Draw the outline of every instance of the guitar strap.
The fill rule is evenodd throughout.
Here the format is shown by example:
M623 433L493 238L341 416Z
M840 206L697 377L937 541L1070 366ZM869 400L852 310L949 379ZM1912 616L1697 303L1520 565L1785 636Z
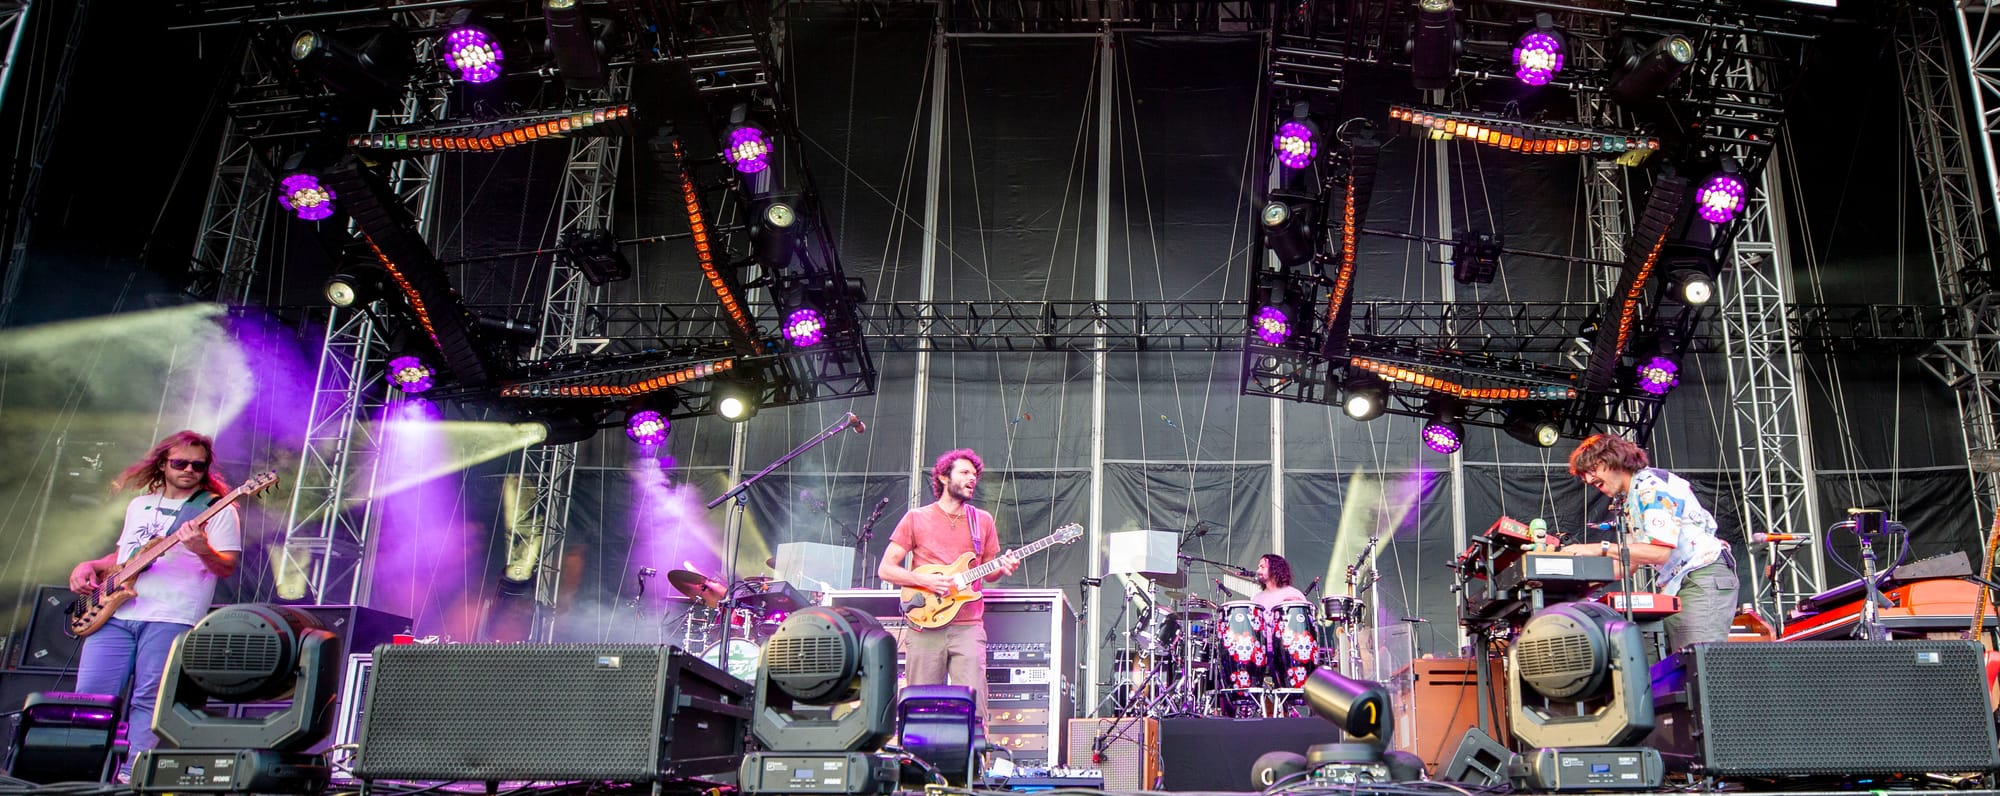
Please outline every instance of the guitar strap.
M967 504L968 531L975 556L975 562L983 563L983 535L978 529L980 514L980 510Z
M175 518L163 533L162 537L170 536L189 520L198 515L205 509L217 501L221 497L211 492L203 491L195 494L186 499L177 511Z

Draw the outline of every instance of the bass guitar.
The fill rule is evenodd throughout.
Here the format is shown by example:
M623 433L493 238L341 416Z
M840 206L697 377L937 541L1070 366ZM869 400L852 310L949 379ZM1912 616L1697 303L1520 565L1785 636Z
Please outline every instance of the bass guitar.
M981 598L982 594L972 588L973 584L1000 569L1000 557L976 567L970 566L975 554L968 551L952 563L917 566L913 571L922 574L935 573L949 575L953 581L949 594L940 595L935 592L907 587L900 589L900 605L902 614L913 625L926 629L935 629L951 623L964 604ZM1052 534L1015 551L1018 560L1056 545L1072 543L1083 536L1083 525L1072 522L1055 530Z
M172 533L150 541L129 559L118 566L95 586L72 601L66 611L65 633L75 638L83 638L97 631L110 620L117 609L136 595L134 585L139 575L179 542L178 533ZM187 521L185 525L199 525L208 521L239 498L257 494L276 484L278 479L277 471L267 471L253 477L212 503L199 515Z

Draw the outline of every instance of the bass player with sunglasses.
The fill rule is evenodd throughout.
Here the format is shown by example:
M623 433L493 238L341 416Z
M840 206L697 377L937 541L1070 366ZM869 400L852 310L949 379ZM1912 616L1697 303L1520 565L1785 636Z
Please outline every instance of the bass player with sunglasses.
M233 505L224 506L205 522L195 521L205 507L231 492L213 463L213 439L192 431L179 431L161 440L113 481L114 489L139 489L142 493L128 504L116 549L103 557L82 562L69 575L70 590L87 597L98 595L124 563L156 539L173 536L177 543L138 574L130 597L106 620L89 631L79 654L78 692L118 695L135 675L128 714L128 742L131 755L154 748L157 740L151 726L161 680L173 641L208 613L218 579L235 572L241 549L238 513ZM130 756L120 771L121 779L129 772Z

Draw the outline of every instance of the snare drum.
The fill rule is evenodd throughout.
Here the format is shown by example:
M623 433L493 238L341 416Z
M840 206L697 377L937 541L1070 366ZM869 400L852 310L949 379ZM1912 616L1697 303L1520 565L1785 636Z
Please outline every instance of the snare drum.
M1309 601L1287 601L1272 607L1270 618L1274 631L1271 635L1272 672L1279 688L1300 688L1316 664L1316 656L1319 646L1313 606Z
M1216 662L1220 688L1260 688L1269 674L1269 644L1267 632L1268 624L1264 608L1251 601L1232 601L1221 606L1220 639Z

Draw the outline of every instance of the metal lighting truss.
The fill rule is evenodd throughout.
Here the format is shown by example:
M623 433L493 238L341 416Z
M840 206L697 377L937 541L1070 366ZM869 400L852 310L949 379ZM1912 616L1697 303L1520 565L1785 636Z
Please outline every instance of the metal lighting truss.
M366 604L373 563L373 535L378 522L371 500L354 500L350 487L357 476L367 480L359 494L371 494L382 442L374 427L361 421L384 406L382 393L368 391L369 376L386 353L385 343L376 332L374 319L365 311L335 310L330 314L300 455L300 466L286 525L283 566L307 573L307 597L317 604ZM429 241L435 225L432 185L441 156L402 159L391 166L388 184L398 199L413 212L419 236ZM445 118L449 96L444 88L411 90L398 114L375 114L370 130ZM435 56L433 40L419 39L417 57L421 63ZM412 28L424 29L432 20L412 20ZM439 12L413 12L425 17ZM358 464L371 464L364 473Z
M2000 508L2000 478L1991 462L2000 454L2000 384L2000 306L1996 306L1987 241L2000 208L1996 185L1995 138L2000 135L2000 28L2000 20L1987 2L1954 4L1959 53L1949 52L1951 32L1929 7L1907 7L1900 16L1896 40L1919 184L1942 304L1956 311L1955 330L1919 360L1954 390L1980 521L1990 522ZM1966 86L1958 83L1956 59L1962 59Z
M1113 352L1226 352L1243 350L1248 302L1237 300L904 301L872 301L861 308L864 337L893 351L991 352L1006 351L1093 351L1099 339ZM1448 338L1459 352L1486 354L1554 354L1567 351L1578 325L1596 310L1595 302L1354 302L1353 323L1358 339L1439 349ZM1789 303L1785 317L1793 347L1802 353L1910 352L1924 350L1950 329L1950 311L1935 305L1825 305ZM724 312L712 302L681 303L604 303L585 308L586 325L603 330L602 353L609 355L661 350L687 351L692 359L726 337ZM1712 354L1721 351L1714 328L1699 324L1683 353Z
M271 175L258 156L258 145L245 124L232 114L225 119L223 134L192 259L190 295L234 306L247 303L273 197ZM277 82L273 74L259 63L256 48L246 46L239 77L244 86Z
M1811 476L1811 449L1805 428L1804 398L1797 382L1797 357L1788 322L1793 280L1784 224L1777 159L1771 157L1760 173L1760 186L1747 197L1737 236L1730 247L1731 279L1722 292L1722 336L1738 451L1742 529L1748 532L1806 534L1817 528L1816 486ZM1766 56L1773 43L1763 37L1731 32L1710 32L1708 52L1717 59L1719 72L1713 81L1719 105L1754 109L1773 89L1773 59ZM1770 589L1773 612L1781 617L1797 599L1823 590L1822 557L1818 546L1810 546L1810 553L1783 570L1788 576ZM1776 546L1757 546L1748 551L1754 563L1749 569L1753 594L1762 593L1765 566L1775 564ZM1745 122L1743 131L1721 126L1718 141L1740 137L1768 141L1759 121ZM1763 145L1722 143L1722 148L1747 163L1769 150Z
M536 446L524 451L514 487L520 490L516 514L510 518L509 532L520 538L535 541L537 552L534 619L530 633L531 640L551 640L574 475L577 443ZM551 258L539 337L532 355L537 360L575 353L604 340L605 316L589 311L601 304L603 288L589 283L572 257L556 256ZM591 137L572 140L561 189L557 240L573 231L611 226L619 163L624 143L623 137ZM609 103L626 103L630 94L630 68L610 69L608 85L597 99Z

